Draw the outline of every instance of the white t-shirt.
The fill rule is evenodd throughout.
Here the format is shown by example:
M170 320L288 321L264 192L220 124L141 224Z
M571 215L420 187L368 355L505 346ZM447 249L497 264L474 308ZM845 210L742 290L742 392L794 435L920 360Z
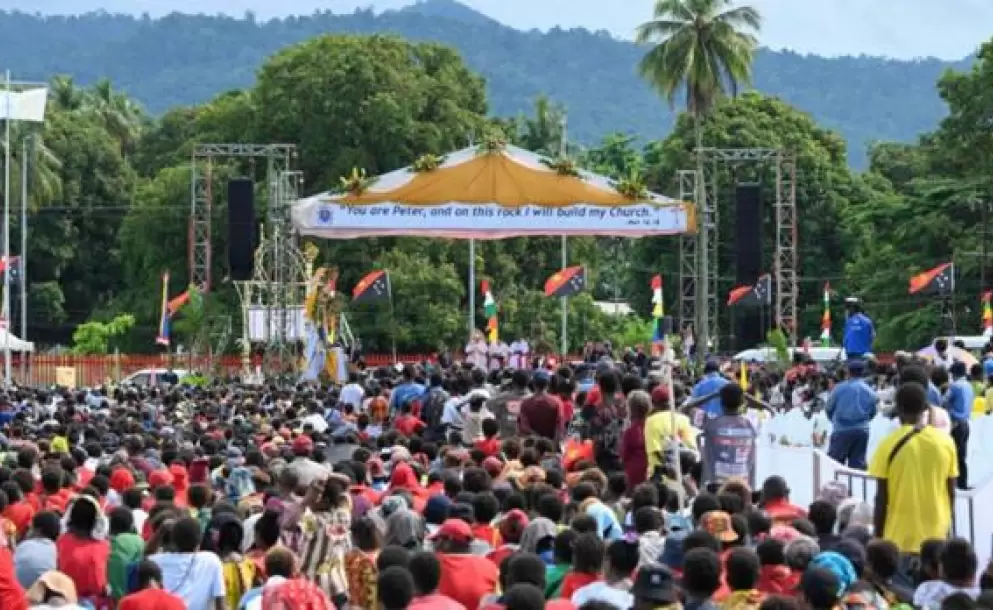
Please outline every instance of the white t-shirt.
M526 340L514 341L510 346L511 353L509 366L516 369L523 369L528 367L529 346Z
M365 391L363 387L356 383L348 383L342 389L340 395L340 402L353 405L357 411L362 406L365 395Z
M595 601L608 603L619 609L631 609L634 605L634 597L629 591L625 591L609 585L601 580L584 586L577 590L572 596L570 600L574 606L578 608L588 602Z
M222 564L217 555L203 550L193 553L161 553L152 555L149 559L159 565L163 575L163 588L181 598L189 610L213 610L216 599L225 597L225 589Z
M489 369L492 371L500 370L503 365L507 364L510 353L510 349L506 343L502 341L492 344L488 347L489 365Z
M305 425L309 424L313 426L314 431L322 435L328 428L328 424L325 418L321 415L317 413L312 413L301 419L301 424Z

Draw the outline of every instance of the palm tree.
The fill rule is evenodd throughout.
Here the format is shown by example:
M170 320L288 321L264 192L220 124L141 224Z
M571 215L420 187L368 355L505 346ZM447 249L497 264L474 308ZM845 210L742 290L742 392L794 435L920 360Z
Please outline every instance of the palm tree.
M133 149L139 135L142 124L142 113L138 106L128 97L115 91L109 79L104 78L98 81L88 92L87 101L91 110L97 114L106 129L119 143L122 151L126 154Z
M750 81L752 60L758 41L752 34L761 28L760 14L750 6L732 7L731 0L656 0L653 19L637 27L638 44L650 43L654 45L639 63L639 71L673 106L679 92L685 92L686 109L693 115L697 158L697 206L701 206L704 199L702 140L702 120L719 98L729 93L735 95L740 85ZM709 277L708 232L702 229L698 234L698 249L700 256L697 284L697 330L704 352L709 348L709 333L707 281Z
M33 209L48 203L57 201L62 196L61 162L57 155L45 144L42 134L30 127L23 124L13 124L11 130L11 184L12 206L18 206L21 187L23 166L27 162L28 172L30 204ZM2 138L0 140L0 157L4 154Z
M758 41L749 31L759 31L762 18L754 8L747 6L731 8L731 0L657 0L654 10L654 18L637 28L637 42L641 44L650 43L654 45L639 63L639 73L647 80L673 105L679 92L685 92L687 109L697 121L696 130L699 139L699 119L707 113L718 99L728 93L736 94L740 84L750 82L752 60Z
M51 84L50 91L51 94L50 101L56 109L71 111L79 110L83 105L84 97L80 89L76 87L72 77L63 75L53 77Z
M543 155L554 157L562 154L562 141L565 113L561 106L553 103L545 96L541 95L535 100L533 117L525 118L521 122L523 128L520 137L524 148Z

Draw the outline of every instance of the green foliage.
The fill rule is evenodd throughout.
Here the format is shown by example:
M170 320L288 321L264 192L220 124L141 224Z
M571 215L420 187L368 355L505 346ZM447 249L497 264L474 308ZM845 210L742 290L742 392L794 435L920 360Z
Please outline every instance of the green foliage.
M775 350L777 360L781 366L786 366L790 365L789 344L787 338L782 329L775 328L768 331L766 337L767 344Z
M639 73L674 106L677 93L685 93L685 108L696 117L706 114L720 98L728 93L736 93L741 85L750 83L753 57L758 43L752 33L760 30L761 18L754 8L747 6L732 8L732 0L658 0L655 5L653 20L638 26L636 40L638 44L655 43L639 64Z
M42 81L58 74L72 74L80 83L93 84L103 75L156 114L167 114L170 135L204 133L192 119L195 112L175 107L204 103L225 92L252 87L260 64L280 49L323 34L395 34L410 40L436 42L458 49L471 69L484 76L491 112L502 117L530 114L536 96L548 94L569 108L569 140L591 145L610 132L636 134L644 141L665 136L673 126L679 110L660 107L656 91L639 77L635 69L646 48L601 32L554 28L546 33L517 31L451 2L425 2L408 10L378 14L366 9L343 15L324 10L311 16L268 20L222 16L173 14L156 20L104 12L64 18L24 12L0 13L0 31L8 65L16 67L16 76ZM868 143L879 141L912 141L922 132L931 130L947 111L933 85L946 68L968 69L968 61L951 63L930 59L900 61L868 57L823 58L786 51L757 50L753 70L755 88L809 112L823 125L836 130L848 141L851 162L864 167ZM137 152L144 175L151 156L169 154L173 160L153 166L169 166L189 157L189 150L159 148ZM373 174L380 170L357 159L324 171L337 178L355 165L364 166ZM310 81L323 91L339 84L319 76ZM443 88L438 90L439 107L459 105L456 97L451 103ZM254 115L228 114L242 121L237 127L251 126ZM307 177L314 186L325 186L307 166ZM230 135L214 133L204 139L230 141ZM471 133L459 133L463 146ZM324 111L305 117L315 120ZM323 61L336 62L332 54Z
M90 355L100 355L109 353L112 340L128 332L135 325L135 317L129 314L120 314L108 322L92 321L79 325L73 335L73 346L72 350L73 354Z

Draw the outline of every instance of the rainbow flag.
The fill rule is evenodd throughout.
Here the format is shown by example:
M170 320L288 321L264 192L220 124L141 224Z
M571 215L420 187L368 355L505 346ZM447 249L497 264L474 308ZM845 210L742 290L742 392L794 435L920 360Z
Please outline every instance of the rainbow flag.
M498 341L498 321L497 317L498 309L487 279L481 282L481 288L484 298L483 309L484 307L484 314L487 319L487 323L486 328L488 341L492 343Z
M170 314L168 294L169 276L168 270L162 275L162 287L161 310L160 321L156 343L166 347L170 347Z
M651 280L652 297L651 301L653 305L652 313L653 323L653 347L661 345L665 339L663 333L662 321L664 316L663 287L663 283L661 275L655 275Z
M993 301L993 291L986 291L982 296L983 307L982 308L982 319L984 335L993 335L993 307L991 307L991 301Z
M823 294L823 311L821 329L821 342L823 347L830 347L831 341L831 321L830 298L830 283L825 283Z

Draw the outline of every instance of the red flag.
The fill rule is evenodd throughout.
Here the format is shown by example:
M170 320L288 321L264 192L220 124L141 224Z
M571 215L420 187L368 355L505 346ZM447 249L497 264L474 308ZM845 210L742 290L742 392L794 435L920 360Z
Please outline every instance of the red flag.
M581 266L574 266L562 270L549 277L545 284L545 295L551 297L566 297L577 293L583 290L586 286L585 269Z
M662 275L655 275L651 281L651 290L660 290L663 286Z
M954 291L954 264L949 262L940 265L911 277L909 283L909 294L923 293L929 293L946 294Z

